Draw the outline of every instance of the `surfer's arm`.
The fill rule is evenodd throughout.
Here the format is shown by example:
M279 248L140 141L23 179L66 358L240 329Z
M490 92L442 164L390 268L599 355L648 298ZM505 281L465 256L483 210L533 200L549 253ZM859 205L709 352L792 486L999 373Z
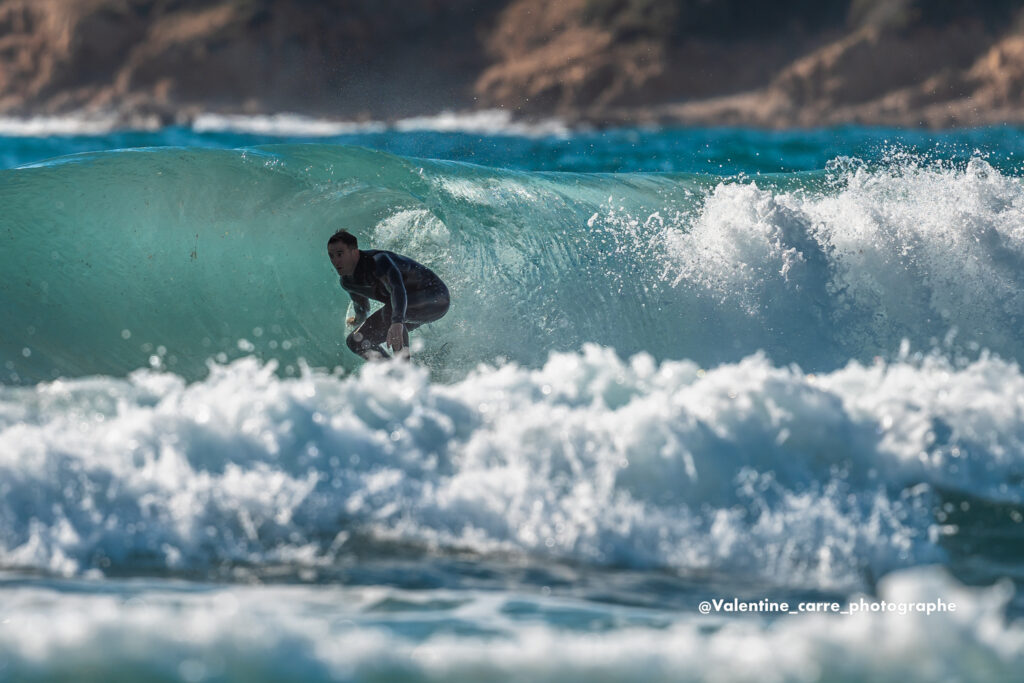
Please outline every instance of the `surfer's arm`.
M369 300L366 296L358 294L347 289L345 286L344 278L340 278L341 287L348 293L352 299L355 315L346 321L350 324L361 324L368 316L370 307Z
M404 324L406 320L407 300L407 294L402 273L391 259L385 254L380 254L376 260L379 274L390 296L392 313L391 324Z
M367 318L369 311L369 301L367 297L355 293L349 292L352 299L354 312L355 316L348 321L352 324L360 324Z

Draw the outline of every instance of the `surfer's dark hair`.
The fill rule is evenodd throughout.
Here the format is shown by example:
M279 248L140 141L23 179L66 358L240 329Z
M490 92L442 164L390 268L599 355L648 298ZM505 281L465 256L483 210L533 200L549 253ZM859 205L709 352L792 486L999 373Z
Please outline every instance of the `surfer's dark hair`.
M342 229L334 233L328 240L328 247L337 242L341 242L351 248L358 248L357 238L346 230Z

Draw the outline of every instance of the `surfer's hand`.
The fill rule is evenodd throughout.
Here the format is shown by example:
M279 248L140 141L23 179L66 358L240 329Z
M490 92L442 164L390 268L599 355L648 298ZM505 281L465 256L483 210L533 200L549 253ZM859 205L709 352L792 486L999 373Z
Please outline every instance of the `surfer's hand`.
M387 335L387 344L393 351L398 352L403 348L403 339L404 325L401 323L394 323L389 328Z

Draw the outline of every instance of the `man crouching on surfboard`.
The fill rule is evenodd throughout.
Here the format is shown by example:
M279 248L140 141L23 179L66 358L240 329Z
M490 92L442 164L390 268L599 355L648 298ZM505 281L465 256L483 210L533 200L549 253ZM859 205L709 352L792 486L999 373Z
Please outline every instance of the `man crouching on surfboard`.
M449 291L441 279L427 267L407 257L385 250L359 250L357 238L345 230L339 230L328 239L328 255L340 277L341 286L350 294L354 305L355 316L346 321L357 328L346 338L347 345L355 353L368 360L390 357L382 345L386 342L394 352L408 358L409 332L423 324L436 321L447 313L450 302ZM367 318L370 299L382 302L384 306Z

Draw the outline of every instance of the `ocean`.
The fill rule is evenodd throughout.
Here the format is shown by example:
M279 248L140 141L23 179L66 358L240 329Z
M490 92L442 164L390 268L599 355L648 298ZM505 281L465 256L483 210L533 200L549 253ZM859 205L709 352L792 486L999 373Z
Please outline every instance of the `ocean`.
M1010 127L934 132L854 127L780 132L733 129L571 129L556 121L528 125L486 112L383 123L339 123L302 118L202 116L188 125L125 132L99 119L0 120L0 681L480 681L1017 681L1024 656L1024 131ZM326 239L340 227L358 234L361 246L393 250L424 262L447 282L454 298L447 317L412 333L414 363L362 363L344 345L349 302L326 255Z

